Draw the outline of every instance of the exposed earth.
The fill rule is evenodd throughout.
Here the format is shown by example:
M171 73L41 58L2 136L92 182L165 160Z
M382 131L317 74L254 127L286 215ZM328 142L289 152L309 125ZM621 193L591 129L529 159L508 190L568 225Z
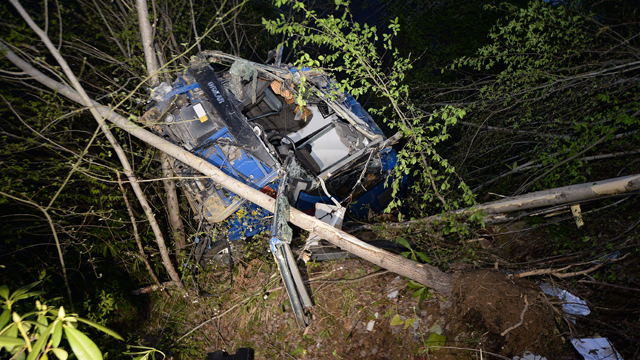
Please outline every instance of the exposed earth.
M225 267L200 275L201 294L218 294L210 297L196 296L192 286L188 296L166 298L156 293L149 298L147 308L138 310L135 332L141 344L162 349L170 359L204 359L208 352L223 350L233 354L240 347L253 347L258 359L509 359L528 353L543 356L547 359L581 359L569 341L574 338L607 337L624 359L635 359L640 353L640 301L640 266L637 261L639 240L637 228L616 239L636 222L636 216L623 215L638 208L636 203L610 216L592 220L578 231L568 222L521 231L532 224L517 223L502 227L494 226L481 231L477 240L468 242L476 257L457 261L449 260L448 270L457 280L449 299L358 258L299 264L304 277L308 279L315 304L310 327L301 330L296 324L270 254L259 251L252 260L241 260L234 270L233 288L229 289L230 271ZM531 269L561 268L568 264L579 264L566 271L591 269L594 264L581 260L617 252L619 258L583 275L561 279L547 274L520 279L507 275ZM591 314L573 319L562 311L562 302L556 297L545 295L539 289L540 282L551 283L587 301ZM126 333L131 324L121 323L121 331ZM423 301L411 295L424 293ZM579 252L586 243L589 253ZM439 240L440 247L446 246L446 241Z
M152 345L156 342L171 343L180 335L208 320L214 319L175 344L168 354L174 358L203 359L206 353L221 349L234 353L240 347L254 347L257 359L471 359L490 358L510 358L528 351L552 359L577 359L567 342L567 335L556 322L563 321L557 299L542 295L533 282L526 280L513 281L494 269L459 273L453 299L448 299L438 294L430 294L418 307L418 299L411 296L416 290L409 287L406 280L359 259L326 262L310 265L308 271L316 305L312 311L313 319L308 329L299 329L289 309L288 299L268 263L256 259L242 266L235 278L233 291L225 293L221 298L175 298L168 300L158 298L153 304L152 315L145 327L145 343ZM502 332L518 324L525 305L525 295L529 305L522 324L501 337ZM173 318L172 323L166 323L169 316Z

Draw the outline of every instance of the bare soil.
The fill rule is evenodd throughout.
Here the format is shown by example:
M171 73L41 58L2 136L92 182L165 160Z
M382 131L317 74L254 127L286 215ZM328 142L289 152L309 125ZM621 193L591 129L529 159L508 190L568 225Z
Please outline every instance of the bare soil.
M458 275L454 292L454 310L453 315L461 320L454 323L470 326L483 332L483 348L488 351L508 356L519 355L526 351L551 358L561 351L562 340L554 333L554 311L546 298L535 284L527 280L519 279L515 282L496 270L479 270Z
M147 319L140 319L143 326L136 330L142 344L163 349L172 359L204 359L206 353L223 349L233 354L239 347L253 347L259 359L511 359L528 351L550 359L580 359L569 342L570 338L607 337L624 359L636 359L640 353L640 264L637 260L640 250L640 229L632 227L640 210L640 202L632 200L614 211L585 216L585 225L578 230L571 220L546 226L523 222L482 230L479 238L469 243L477 257L467 258L462 251L451 251L439 242L443 254L453 254L440 267L449 269L456 279L452 297L446 298L439 294L431 294L419 305L407 280L357 258L300 265L316 304L311 311L312 321L308 329L300 329L296 324L270 255L239 264L234 271L234 285L229 291L229 269L209 273L200 280L215 297L175 296L170 300L158 295L152 296ZM550 282L587 301L591 314L572 323L562 312L559 299L542 295L535 281ZM590 269L595 258L618 251L623 260L607 264L583 276L561 279L547 275L524 279L512 279L504 274L533 269L560 268L574 264L568 271ZM183 339L175 341L204 322L208 322ZM397 314L399 325L390 325Z
M207 352L223 349L230 353L241 347L253 347L259 359L480 359L481 350L485 359L492 353L510 358L527 350L540 354L553 354L560 338L554 328L552 310L540 296L531 282L524 280L514 282L498 272L482 270L459 274L453 298L448 299L438 294L431 294L419 305L405 279L358 259L310 264L306 267L316 305L312 310L312 323L306 330L298 327L290 310L287 297L267 261L257 259L238 267L232 291L223 294L222 298L184 298L167 300L157 297L153 312L167 314L149 319L147 333L166 334L168 312L174 311L174 340L205 320L214 319L172 347L172 357L176 359L203 359ZM524 323L503 336L499 334L519 322L525 295L530 305L524 316ZM442 343L430 342L432 334L441 330ZM403 323L395 326L390 323L397 314ZM175 319L176 315L184 312L184 320Z

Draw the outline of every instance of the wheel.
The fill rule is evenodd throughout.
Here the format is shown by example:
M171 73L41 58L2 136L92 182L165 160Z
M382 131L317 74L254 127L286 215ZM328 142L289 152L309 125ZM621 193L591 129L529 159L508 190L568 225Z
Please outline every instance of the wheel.
M229 250L227 244L227 240L219 240L212 243L203 245L202 254L198 260L199 265L204 269L206 269L212 265L221 265L228 266L230 262Z
M191 274L191 279L198 296L209 297L215 297L229 290L233 287L233 280L232 261L226 239L212 242L210 237L204 239L197 244L195 260L197 266L193 267L193 271ZM230 284L226 290L221 291L219 286L228 281Z

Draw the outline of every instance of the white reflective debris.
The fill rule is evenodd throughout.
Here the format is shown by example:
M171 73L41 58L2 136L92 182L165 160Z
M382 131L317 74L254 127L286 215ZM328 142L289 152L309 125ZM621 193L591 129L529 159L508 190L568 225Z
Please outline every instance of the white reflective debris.
M565 313L572 315L578 315L585 316L590 314L590 311L586 303L586 301L581 299L565 290L559 289L550 284L546 283L539 284L542 291L546 294L551 296L555 296L561 299L563 302L562 308Z
M367 324L366 329L368 331L372 331L375 324L375 321L374 320L370 320Z
M579 353L583 356L585 360L621 360L623 359L617 351L613 347L607 338L585 338L583 339L570 339L573 345Z
M544 357L539 355L536 355L528 351L525 351L522 356L523 357L518 356L514 356L513 359L514 360L548 360Z

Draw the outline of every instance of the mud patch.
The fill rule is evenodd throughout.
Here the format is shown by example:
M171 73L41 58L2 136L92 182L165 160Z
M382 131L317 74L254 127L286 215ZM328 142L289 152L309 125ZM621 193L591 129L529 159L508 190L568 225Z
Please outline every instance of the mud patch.
M540 355L549 356L553 354L553 349L561 344L559 337L554 334L555 325L553 309L547 305L543 296L532 282L525 280L512 280L495 270L481 270L468 273L460 274L456 281L454 292L454 308L453 315L458 317L456 323L472 327L483 334L480 342L485 350L507 356L521 355L523 351L527 350ZM521 315L525 307L525 296L528 303L521 326L513 327L521 322ZM466 331L458 327L457 331ZM508 328L512 329L505 333Z

